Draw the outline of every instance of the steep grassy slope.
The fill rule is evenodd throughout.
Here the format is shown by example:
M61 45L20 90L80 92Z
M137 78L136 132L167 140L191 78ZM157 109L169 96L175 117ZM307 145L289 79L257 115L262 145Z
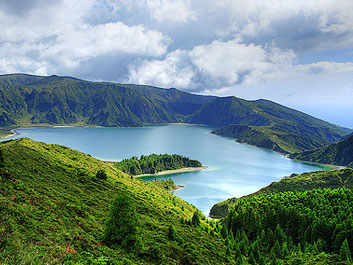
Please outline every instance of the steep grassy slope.
M353 167L353 135L350 136L339 142L319 149L311 150L300 153L292 154L290 157L294 159L322 163L329 164L333 164L343 166Z
M214 134L235 138L238 142L245 143L284 153L292 153L324 146L337 141L350 132L350 130L333 125L300 112L266 100L248 101L232 97L226 98L219 98L207 104L188 118L188 122L199 123L204 123L208 120L210 125L219 126L225 126L220 129L213 131Z
M192 114L195 111L201 108L204 104L208 103L217 98L218 97L212 96L208 96L191 94L186 92L180 91L174 88L168 89L140 85L126 84L127 85L120 85L124 87L130 88L142 94L148 98L152 98L159 102L167 111L171 113L175 113L183 116Z
M210 211L210 215L214 217L221 218L225 217L234 206L241 200L246 199L253 196L260 195L283 192L288 191L303 191L307 190L328 188L332 189L339 188L344 188L353 189L353 169L347 168L347 169L324 171L313 172L305 173L298 175L294 174L290 177L286 177L277 182L273 182L268 186L263 188L256 192L246 196L239 198L232 198L222 202L215 204Z
M0 264L54 264L83 262L79 264L188 264L226 264L224 242L214 230L215 226L202 221L200 226L185 224L184 220L190 220L197 209L153 184L133 178L119 171L111 165L69 148L57 145L48 145L24 138L17 140L0 143ZM143 245L137 252L131 253L119 248L111 249L102 242L105 225L111 203L117 193L128 195L136 209L142 235ZM108 179L98 177L97 172L104 170ZM171 225L173 226L174 241L170 236Z
M211 125L217 127L221 127L232 124L238 124L260 126L270 125L271 123L270 119L262 114L265 114L258 108L256 108L256 104L254 102L241 99L234 97L227 97L223 98L218 98L205 105L199 110L194 113L189 117L185 120L190 123L205 124Z
M300 133L295 133L291 132L287 129L276 129L276 126L259 126L237 125L229 125L216 130L212 131L213 134L235 138L236 141L240 143L245 143L259 147L268 149L283 153L288 153L299 152L303 150L306 150L325 145L328 141L325 136L305 135L305 136ZM336 138L339 139L340 135Z
M51 76L47 77L40 77L18 74L0 76L0 126L7 126L18 123L25 123L71 124L82 123L105 126L136 126L148 123L182 122L185 117L203 104L212 100L214 98L194 95L172 89L168 90L153 87L132 85L124 85L108 83L89 82L68 77Z
M292 176L286 177L277 182L274 182L269 185L250 195L246 196L247 197L266 194L282 192L287 191L302 191L315 189L319 189L330 188L330 189L343 188L353 189L353 169L347 168L348 169L333 170L327 171L309 172L298 175L293 174Z

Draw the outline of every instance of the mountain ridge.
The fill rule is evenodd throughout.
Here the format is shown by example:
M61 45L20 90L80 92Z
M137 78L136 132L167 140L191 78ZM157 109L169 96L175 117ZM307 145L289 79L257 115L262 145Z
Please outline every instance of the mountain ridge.
M70 125L75 124L111 127L134 127L146 124L177 123L183 122L197 124L202 124L222 128L217 134L240 139L239 141L285 153L293 153L321 147L340 140L353 130L334 125L289 108L267 100L262 100L249 101L234 97L221 97L197 95L181 91L174 88L166 89L143 85L109 83L105 82L92 82L70 77L48 76L37 76L22 74L0 75L0 127L20 126L22 124L35 124ZM230 133L229 126L249 126L246 130L262 132L250 137Z

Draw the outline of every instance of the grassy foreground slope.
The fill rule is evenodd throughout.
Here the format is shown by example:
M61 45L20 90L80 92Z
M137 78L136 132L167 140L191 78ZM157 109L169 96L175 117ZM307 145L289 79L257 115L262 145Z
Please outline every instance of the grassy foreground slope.
M200 226L190 225L189 221L198 210L194 207L153 184L133 178L123 173L107 163L98 160L90 156L63 146L45 144L24 138L0 143L0 264L7 264L161 264L223 264L228 262L225 258L224 242L214 230L217 226L201 220ZM138 251L131 253L122 248L111 248L105 245L103 238L106 220L113 200L117 193L128 195L138 215L143 246ZM106 173L107 179L103 178L96 172ZM173 237L169 236L172 228Z
M232 198L222 202L215 204L210 211L210 215L214 217L221 218L226 217L230 210L240 201L256 195L263 195L282 192L291 191L302 191L316 189L321 189L328 188L332 189L339 188L344 188L353 189L353 169L347 168L347 169L324 171L313 172L305 173L299 175L293 174L292 176L286 177L277 182L273 182L268 186L263 188L256 192L249 195L238 198Z
M351 135L340 142L333 144L329 145L325 147L313 150L311 150L299 153L292 154L290 157L294 159L320 163L331 164L342 166L353 167L353 135Z

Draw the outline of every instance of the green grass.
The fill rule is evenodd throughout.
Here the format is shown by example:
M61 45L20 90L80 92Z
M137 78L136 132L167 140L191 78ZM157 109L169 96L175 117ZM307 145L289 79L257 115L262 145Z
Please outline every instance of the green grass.
M345 134L336 134L328 129L326 130L322 128L306 128L302 126L297 128L295 122L276 120L270 125L262 126L236 125L229 125L213 131L213 134L235 138L237 142L244 143L267 149L276 151L281 153L290 154L321 147L327 145L332 141L337 141ZM333 138L329 141L326 137L327 133L332 135Z
M186 264L226 264L224 242L215 231L215 225L204 220L200 227L184 224L181 220L191 220L196 208L153 184L126 175L109 164L69 148L57 145L49 145L22 138L22 139L0 143L0 170L1 174L0 205L1 213L0 220L0 264L56 264L78 262L84 262L106 260L114 264L126 264L130 261L134 264L156 264L156 259L165 264L175 264L179 262ZM131 254L122 249L111 249L102 243L104 229L110 206L117 192L127 193L133 202L141 222L143 245L138 254ZM167 237L170 224L174 225L178 236L182 238L182 243L172 241ZM96 179L97 170L104 170L108 176L107 180Z
M0 143L0 263L5 265L16 264L231 264L239 262L238 247L241 251L243 264L252 264L254 259L267 262L274 262L273 254L276 250L276 246L265 238L261 239L263 233L256 228L270 226L274 232L277 224L283 226L283 231L289 235L296 229L296 225L292 224L287 217L273 219L273 211L279 211L275 216L288 213L284 210L289 204L292 209L289 213L297 212L303 226L315 216L324 216L322 220L330 219L330 224L335 224L334 235L334 248L327 248L316 238L320 235L315 228L316 221L312 223L312 238L303 239L306 244L299 248L298 241L292 236L294 243L287 237L288 255L283 244L277 261L286 264L345 264L337 253L346 233L352 233L343 223L342 210L351 205L352 192L348 190L330 191L338 187L353 188L353 169L348 169L308 173L292 176L276 182L252 195L232 200L237 210L237 214L233 211L231 215L233 219L225 222L222 227L219 223L206 220L195 207L165 191L172 183L146 182L135 178L120 171L110 164L66 147L36 142L25 138ZM142 240L138 249L131 252L125 247L105 245L104 233L112 202L117 194L125 194L129 200L138 222L138 235ZM339 207L340 214L335 217L326 212L329 207ZM307 214L309 201L314 202L315 214ZM237 233L237 228L240 222L248 222L241 226L247 235ZM104 177L97 178L97 172L105 171ZM201 216L201 224L195 221L197 215ZM330 188L330 190L322 190L306 191L319 188ZM221 202L221 206L229 206L229 202ZM265 233L269 233L267 238L271 238L271 232L267 229ZM262 241L260 252L256 251ZM254 227L258 236L254 235ZM229 236L232 230L233 238ZM258 253L264 258L259 258Z
M319 163L332 164L341 166L345 166L353 168L353 135L352 135L337 143L332 144L322 148L316 149L294 154L291 155L291 158L307 161L315 162Z
M163 189L167 191L172 191L178 188L178 187L171 178L167 180L154 180L150 183L152 183Z

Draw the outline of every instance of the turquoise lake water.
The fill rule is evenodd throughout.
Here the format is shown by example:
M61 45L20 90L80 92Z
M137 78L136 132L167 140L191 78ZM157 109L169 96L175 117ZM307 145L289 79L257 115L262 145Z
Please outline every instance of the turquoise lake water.
M133 156L147 155L153 153L163 153L184 155L202 162L208 169L200 171L158 177L158 179L165 179L172 178L176 184L184 185L182 189L175 191L174 194L194 205L207 215L213 204L231 197L237 197L254 192L269 184L293 173L321 170L320 168L308 164L292 161L278 153L258 148L244 144L240 144L231 139L210 134L212 128L203 126L185 125L162 125L139 128L94 128L78 127L56 128L26 128L16 130L20 135L13 138L27 137L37 141L65 145L103 160L116 161ZM157 178L155 177L144 178L150 180Z

